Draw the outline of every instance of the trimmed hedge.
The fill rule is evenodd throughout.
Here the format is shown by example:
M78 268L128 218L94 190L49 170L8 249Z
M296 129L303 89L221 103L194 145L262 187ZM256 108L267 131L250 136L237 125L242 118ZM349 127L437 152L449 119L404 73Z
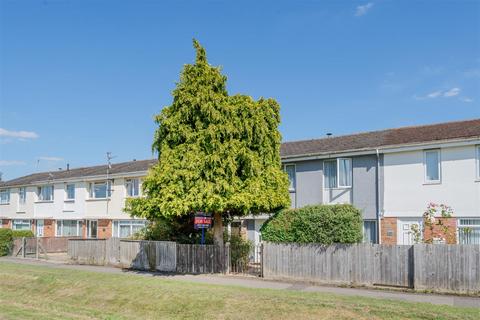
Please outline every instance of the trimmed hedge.
M12 230L8 229L0 228L0 256L3 256L8 254L13 240L13 234Z
M263 239L267 241L281 243L318 243L322 244L343 243L354 243L361 242L363 237L362 230L363 221L361 211L351 205L345 204L337 204L335 205L324 205L308 206L297 209L288 209L280 211L273 216L264 223L261 229Z
M12 233L13 238L31 237L34 237L34 235L32 231L30 230L13 230Z

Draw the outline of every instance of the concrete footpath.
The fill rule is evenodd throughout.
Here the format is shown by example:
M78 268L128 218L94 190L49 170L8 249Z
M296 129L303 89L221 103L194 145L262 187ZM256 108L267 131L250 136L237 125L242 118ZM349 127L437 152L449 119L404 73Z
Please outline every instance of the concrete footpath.
M236 276L222 275L188 275L157 273L127 270L111 267L67 264L60 262L50 262L42 260L26 259L7 257L1 257L0 262L7 262L31 265L44 266L52 268L76 270L116 274L128 274L142 276L163 278L168 280L181 281L219 285L236 286L251 288L285 290L291 290L305 292L317 292L382 299L387 299L400 300L410 302L416 302L465 307L473 307L480 308L480 298L450 295L413 293L397 291L379 290L356 288L348 288L328 286L311 285L304 283L296 283L277 281L264 280L259 278Z

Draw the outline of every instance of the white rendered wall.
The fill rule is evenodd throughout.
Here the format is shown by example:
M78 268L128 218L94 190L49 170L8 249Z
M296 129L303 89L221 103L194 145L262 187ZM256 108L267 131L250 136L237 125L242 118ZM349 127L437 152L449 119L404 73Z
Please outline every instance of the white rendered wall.
M480 183L476 176L476 150L474 145L469 146L441 148L441 182L437 184L431 184L425 183L424 154L423 150L393 153L387 153L384 157L384 217L418 217L422 215L429 202L442 203L452 207L456 217L480 217Z

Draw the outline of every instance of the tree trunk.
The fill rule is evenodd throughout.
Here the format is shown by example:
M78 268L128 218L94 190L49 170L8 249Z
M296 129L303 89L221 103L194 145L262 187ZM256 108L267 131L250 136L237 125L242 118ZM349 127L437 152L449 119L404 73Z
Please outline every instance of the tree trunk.
M220 212L215 212L214 215L214 244L223 247L224 244L223 239L223 224L222 217Z

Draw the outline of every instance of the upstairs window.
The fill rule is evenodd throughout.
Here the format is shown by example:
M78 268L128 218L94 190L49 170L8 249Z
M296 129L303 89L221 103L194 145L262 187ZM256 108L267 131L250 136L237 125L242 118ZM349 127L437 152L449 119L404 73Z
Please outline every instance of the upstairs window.
M26 187L20 187L19 190L19 204L25 204L26 202Z
M348 188L352 186L352 160L349 158L340 158L333 160L324 160L324 187L328 189L337 188Z
M135 197L139 196L139 188L140 182L139 184L139 179L127 179L126 182L126 188L127 196L130 197Z
M440 150L428 150L424 152L425 164L425 182L428 183L436 183L440 182Z
M54 189L53 185L48 185L39 187L37 192L39 201L53 201L54 199L54 192L53 194Z
M288 176L289 182L289 191L295 191L296 189L296 169L295 165L286 165L285 164L284 169Z
M478 146L476 146L476 159L477 157L476 164L477 162L476 169L476 177L479 181L480 179L480 145Z
M9 204L10 200L10 190L8 189L1 189L0 192L0 204Z
M69 200L74 200L75 198L75 184L67 184L66 187L66 199Z
M109 181L105 181L101 182L98 182L90 183L89 192L89 197L92 199L104 199L111 196L111 182Z

